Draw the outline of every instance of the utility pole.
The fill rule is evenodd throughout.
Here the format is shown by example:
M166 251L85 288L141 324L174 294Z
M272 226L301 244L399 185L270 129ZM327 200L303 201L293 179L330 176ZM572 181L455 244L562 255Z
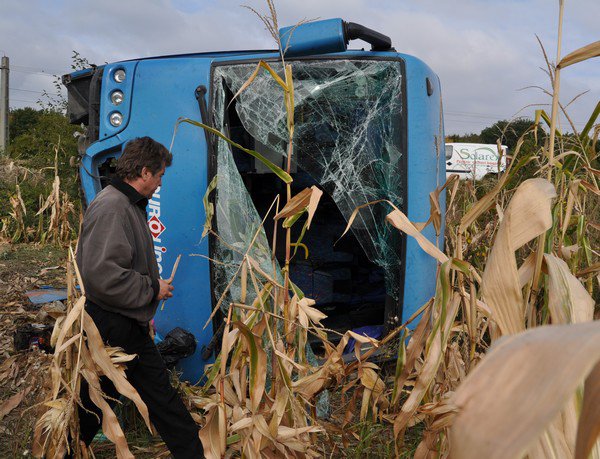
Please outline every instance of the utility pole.
M8 117L9 111L9 59L6 55L1 58L0 71L0 153L6 154L9 137Z

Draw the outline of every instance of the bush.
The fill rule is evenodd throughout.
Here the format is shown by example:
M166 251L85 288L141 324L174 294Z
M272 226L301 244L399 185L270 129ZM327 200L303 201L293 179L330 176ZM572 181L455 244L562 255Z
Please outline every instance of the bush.
M30 108L11 110L9 120L11 137L6 156L0 157L0 220L4 227L4 236L16 241L39 240L44 233L43 228L48 222L35 215L52 192L56 174L60 179L60 191L66 193L74 206L74 213L69 217L72 227L76 228L76 217L79 213L79 191L76 168L71 158L78 158L76 134L79 127L70 125L65 115L55 110L37 110ZM20 223L11 214L17 201L21 202L25 209ZM19 233L17 229L20 225L28 229Z

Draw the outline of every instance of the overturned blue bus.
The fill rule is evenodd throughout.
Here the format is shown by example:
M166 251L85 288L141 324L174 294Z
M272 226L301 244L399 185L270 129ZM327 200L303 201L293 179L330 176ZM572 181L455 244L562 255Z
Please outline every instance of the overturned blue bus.
M419 59L395 51L388 37L362 26L335 18L280 30L286 62L292 65L295 90L295 122L292 195L313 184L325 191L311 227L302 240L309 250L299 250L290 267L291 280L328 316L324 326L341 332L369 325L386 328L404 321L435 293L436 262L419 249L416 243L384 222L389 208L376 204L361 211L350 232L336 244L356 206L380 199L390 199L417 223L429 219L429 193L445 181L444 139L440 82L435 73ZM285 165L288 138L283 93L268 72L260 72L250 87L234 98L261 59L283 74L279 50L214 52L156 57L112 63L71 73L62 78L68 90L68 114L72 123L87 125L87 133L80 143L80 173L84 204L91 202L113 175L116 161L128 139L149 135L169 147L178 118L191 118L210 125L240 145L255 150L279 166ZM178 255L182 255L174 283L174 296L155 316L155 326L162 336L177 326L193 332L198 342L195 354L179 362L184 378L195 382L202 375L204 364L212 361L220 343L218 332L223 320L218 314L208 327L203 328L240 261L233 248L246 248L275 196L286 192L284 185L267 167L244 152L192 125L181 124L171 146L174 159L147 209L158 264L164 278L168 277ZM202 236L206 216L203 201L208 186L216 175L216 188L210 196L214 206L213 226L220 238ZM271 225L265 225L258 239L256 258L270 264ZM371 49L346 49L350 40L359 38L371 44ZM429 239L441 245L431 226L422 231ZM283 260L282 237L276 258Z

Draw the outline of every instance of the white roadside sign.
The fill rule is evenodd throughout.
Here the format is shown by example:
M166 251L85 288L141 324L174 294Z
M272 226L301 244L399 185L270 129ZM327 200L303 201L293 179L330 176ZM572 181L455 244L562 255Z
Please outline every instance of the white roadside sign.
M458 174L461 179L480 180L487 174L497 174L506 170L506 156L508 151L506 146L501 146L501 152L498 151L498 146L494 144L452 143L446 143L446 159L447 163L446 168L447 176L454 174Z

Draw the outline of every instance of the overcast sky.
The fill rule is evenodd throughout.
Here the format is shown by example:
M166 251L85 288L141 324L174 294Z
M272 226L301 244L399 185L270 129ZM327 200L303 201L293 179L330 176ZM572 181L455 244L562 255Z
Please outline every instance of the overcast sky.
M498 120L522 116L533 118L535 108L544 107L550 113L550 99L537 87L550 88L543 55L536 39L538 35L552 61L556 58L558 0L414 0L410 1L364 0L278 0L279 26L291 25L303 19L340 17L345 20L359 23L390 36L396 49L424 60L441 77L446 134L477 132ZM132 58L203 51L274 48L273 40L256 17L239 3L244 3L264 12L267 4L262 0L55 0L3 0L0 4L0 53L9 56L11 65L10 84L11 107L35 106L41 91L55 92L52 75L69 73L73 49L92 62L98 64ZM600 98L600 57L565 69L562 73L561 100L565 104L582 91L590 91L569 106L569 113L577 128L582 128ZM600 0L565 0L562 55L600 39ZM358 41L350 47L359 48L365 44Z

